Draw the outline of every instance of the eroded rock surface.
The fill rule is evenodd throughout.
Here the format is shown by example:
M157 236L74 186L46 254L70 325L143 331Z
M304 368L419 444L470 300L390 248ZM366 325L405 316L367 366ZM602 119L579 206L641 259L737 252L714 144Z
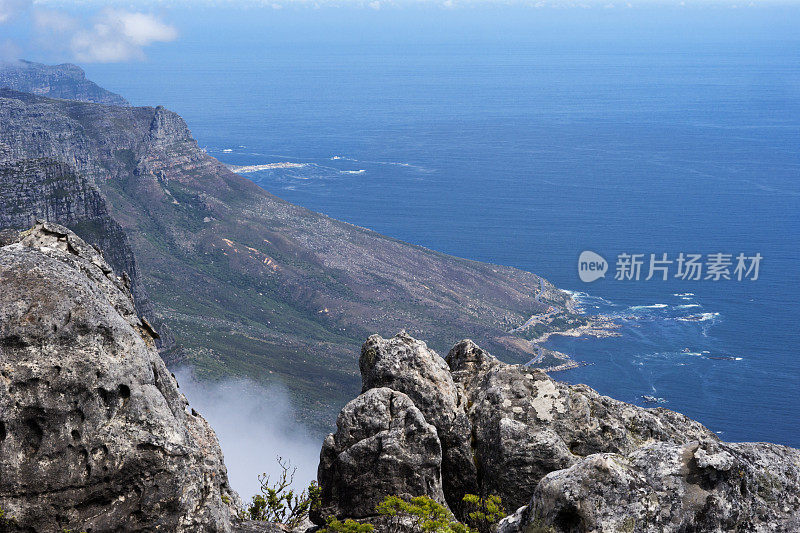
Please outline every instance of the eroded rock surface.
M360 361L363 393L375 387L386 387L406 394L423 414L426 420L436 428L442 449L442 478L444 494L449 505L453 508L457 508L464 494L477 492L477 472L470 444L471 425L466 415L463 395L453 380L445 360L423 342L402 332L391 339L384 339L377 335L371 336L363 346Z
M777 445L761 443L721 443L714 440L679 445L665 442L649 444L629 454L597 454L589 456L569 468L548 474L539 484L529 505L505 521L501 530L505 533L523 531L537 523L552 525L557 532L647 532L658 533L693 531L716 532L740 531L755 532L800 532L800 451Z
M322 508L314 518L320 522L327 516L362 518L375 515L375 508L388 494L409 497L425 495L444 503L441 481L441 447L435 427L427 422L422 413L406 394L384 387L369 390L345 405L337 420L337 432L325 438L321 453L318 480L322 489Z
M468 414L473 429L475 455L482 475L480 480L482 489L501 496L507 507L513 509L526 504L540 479L550 472L571 466L583 457L600 452L626 453L651 442L685 442L702 439L716 440L716 436L702 425L682 415L662 408L645 409L603 396L586 385L569 385L555 381L542 371L503 363L468 341L461 341L447 356L456 382L464 385L469 406Z
M407 465L424 463L421 441L430 442L431 450L441 446L441 481L448 505L458 515L463 492L500 495L507 510L520 509L502 522L501 533L536 531L577 532L800 531L800 451L772 444L725 444L698 422L666 409L644 409L600 395L587 386L558 383L543 372L501 362L467 339L455 345L444 360L426 345L403 332L388 340L374 334L363 346L360 364L364 392L341 412L337 434L327 437L318 474L323 490L323 516L364 518L375 512L373 507L387 495L438 495L417 476L435 479L438 459L410 470ZM402 424L389 415L395 396L404 413Z
M191 409L155 349L153 329L136 314L127 280L119 279L98 252L61 225L43 223L17 236L0 249L0 507L15 518L11 531L137 531L213 532L230 530L231 504L239 499L230 489L217 437L203 418Z

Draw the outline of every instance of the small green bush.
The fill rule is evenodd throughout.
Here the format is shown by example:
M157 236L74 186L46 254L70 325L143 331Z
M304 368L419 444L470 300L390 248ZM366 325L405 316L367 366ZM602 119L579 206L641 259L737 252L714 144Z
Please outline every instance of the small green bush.
M415 497L408 501L396 496L388 496L376 508L377 513L387 519L387 531L390 533L408 531L410 526L412 531L423 533L476 533L471 528L458 522L450 511L442 505L426 496Z
M275 522L283 524L293 528L297 526L307 517L312 506L318 505L320 490L315 481L312 481L308 488L299 493L290 488L294 480L297 468L292 468L288 460L278 457L277 461L281 469L281 473L277 481L271 485L269 476L265 473L257 476L261 485L260 494L254 495L249 505L239 513L241 518L250 520Z
M469 526L481 533L491 533L495 528L496 524L506 516L506 512L502 506L502 502L500 496L492 495L484 498L473 494L466 494L463 499L465 520Z
M317 533L371 533L374 531L374 527L370 524L357 522L351 519L346 519L343 523L335 518L331 517L327 520L326 526Z

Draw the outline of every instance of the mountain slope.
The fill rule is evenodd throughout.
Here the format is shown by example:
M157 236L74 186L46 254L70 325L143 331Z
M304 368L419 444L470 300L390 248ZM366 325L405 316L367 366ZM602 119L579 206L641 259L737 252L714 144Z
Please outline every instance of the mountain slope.
M302 405L311 424L327 425L329 413L359 389L352 363L362 338L376 332L387 334L403 329L429 339L432 347L441 350L467 334L500 355L517 361L530 359L530 345L506 332L551 305L568 310L569 297L535 275L511 268L460 259L392 239L285 202L231 171L199 149L181 117L162 108L115 107L51 99L0 89L0 161L45 157L68 164L102 191L111 215L127 234L157 312L175 333L178 343L188 349L194 366L205 376L246 375L263 380L276 373ZM543 287L538 302L533 297Z
M8 63L0 62L0 88L6 88L53 98L91 102L114 105L127 106L128 102L121 96L111 92L86 79L84 71L79 67L73 64L47 65L26 61Z

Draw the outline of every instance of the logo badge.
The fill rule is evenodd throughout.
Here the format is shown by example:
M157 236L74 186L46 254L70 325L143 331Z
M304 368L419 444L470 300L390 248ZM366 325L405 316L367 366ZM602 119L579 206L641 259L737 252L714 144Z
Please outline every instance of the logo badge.
M608 263L602 256L592 251L582 251L579 257L578 266L578 274L581 280L587 283L592 282L600 278L604 277L608 269Z

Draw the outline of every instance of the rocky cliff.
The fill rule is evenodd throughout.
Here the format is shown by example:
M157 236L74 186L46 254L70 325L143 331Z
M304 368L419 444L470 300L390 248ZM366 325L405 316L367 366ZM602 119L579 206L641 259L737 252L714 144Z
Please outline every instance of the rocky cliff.
M127 279L118 278L99 253L63 226L45 223L20 234L5 231L0 249L0 507L4 512L0 530L25 532L96 531L135 531L216 532L231 531L231 505L239 499L230 489L220 448L213 430L188 404L155 349L153 329L136 314Z
M89 179L67 164L50 158L12 160L0 144L0 228L23 230L30 227L38 219L59 223L80 234L83 239L98 248L117 274L129 279L138 314L156 325L158 332L157 345L163 357L169 362L180 358L181 350L176 344L169 328L156 318L153 307L140 276L136 261L127 236L119 224L111 217L106 199Z
M459 517L464 493L500 496L507 509L519 509L500 524L501 533L540 531L572 533L585 532L800 531L800 451L772 444L723 443L703 425L664 408L644 409L602 396L587 386L561 384L539 370L503 363L468 340L457 343L444 359L420 341L402 333L388 340L374 335L363 345L360 364L364 392L344 407L337 421L337 431L324 440L318 475L322 490L321 508L315 519L320 522L326 516L373 520L377 504L390 494L405 497L424 495L446 504Z
M284 202L229 170L198 147L182 118L163 108L117 107L50 99L11 90L0 90L0 159L13 164L44 159L61 163L101 193L110 216L127 236L139 273L158 313L153 323L163 337L165 323L192 355L194 367L205 376L247 375L259 380L277 376L288 386L308 423L327 430L336 408L358 391L358 380L352 360L362 339L375 332L395 331L403 327L428 339L435 348L444 349L466 333L500 355L516 361L529 360L536 351L525 339L509 332L552 305L569 313L569 297L535 275L510 268L460 259L391 239ZM0 177L13 202L28 209L29 220L36 213L62 213L67 206L45 209L40 199L17 196L17 180L29 179L16 170ZM63 197L43 204L57 206Z
M4 62L0 61L0 88L7 88L15 90L53 98L99 103L104 104L125 106L129 103L121 96L106 90L86 79L84 71L75 64L47 65L26 61Z

